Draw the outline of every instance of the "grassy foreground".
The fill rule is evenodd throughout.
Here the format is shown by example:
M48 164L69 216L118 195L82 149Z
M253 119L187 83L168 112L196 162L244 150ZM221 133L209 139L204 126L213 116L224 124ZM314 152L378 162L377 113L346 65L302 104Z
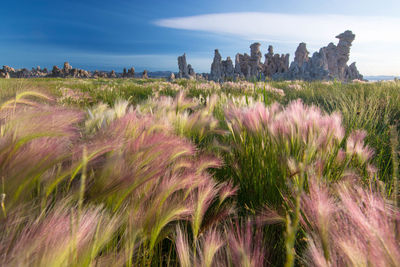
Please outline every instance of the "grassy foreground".
M0 266L396 266L400 261L400 221L398 171L398 138L400 111L400 82L367 83L307 82L230 82L222 83L177 80L172 83L158 80L120 79L89 80L67 79L2 79L0 83L0 175L1 181Z

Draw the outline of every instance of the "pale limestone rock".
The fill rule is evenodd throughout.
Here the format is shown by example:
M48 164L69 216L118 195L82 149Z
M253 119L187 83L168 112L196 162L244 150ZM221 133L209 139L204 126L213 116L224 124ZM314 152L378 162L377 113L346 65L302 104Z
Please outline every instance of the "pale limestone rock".
M183 55L178 57L178 64L179 70L178 77L181 78L189 78L189 70L188 65L186 59L186 54L184 53Z
M192 64L188 64L188 75L193 78L196 78L196 74L194 70L191 65Z
M15 69L6 65L3 65L3 72L11 73L15 72Z
M117 78L117 76L114 70L112 70L109 75L109 78Z
M268 52L269 53L265 54L265 59L263 67L263 73L265 77L273 77L274 75L287 72L289 68L289 54L284 55L274 54L273 49L274 48L270 45L268 48Z
M135 71L134 67L131 67L128 71L126 77L130 78L134 78L135 76Z
M338 76L340 80L341 80L348 78L352 78L350 77L345 77L345 71L347 67L347 63L349 59L350 53L350 48L355 38L355 35L349 30L342 33L335 37L338 38L339 42L337 46L337 53L336 51L337 58Z
M295 53L294 64L295 62L300 69L305 63L307 63L309 60L309 53L306 47L306 44L304 43L300 43Z
M259 43L253 43L250 47L250 56L249 63L248 63L250 67L250 74L249 74L251 78L258 78L263 68L261 62L262 55L260 49L261 44Z
M316 51L310 59L305 43L301 43L297 49L295 55L295 59L292 63L288 72L282 77L289 79L318 80L330 80L335 79L345 81L356 79L362 79L362 75L358 71L354 63L347 67L347 63L349 59L351 45L355 38L355 35L350 31L345 31L345 32L335 37L339 39L338 45L331 43L326 47L321 48L318 53Z
M63 71L57 66L53 66L53 68L51 74L52 77L63 77Z
M72 69L72 67L68 62L64 62L63 72L66 77Z
M210 76L211 80L218 81L222 80L223 76L223 69L222 62L222 58L217 48L214 52L214 57L213 61L211 65L211 69Z
M346 67L345 76L348 80L363 80L363 75L360 74L356 66L356 64L354 61L347 69Z
M225 80L230 79L232 80L234 78L235 70L233 66L233 63L230 57L228 57L226 58L228 59L221 61L222 67L222 76L224 79Z

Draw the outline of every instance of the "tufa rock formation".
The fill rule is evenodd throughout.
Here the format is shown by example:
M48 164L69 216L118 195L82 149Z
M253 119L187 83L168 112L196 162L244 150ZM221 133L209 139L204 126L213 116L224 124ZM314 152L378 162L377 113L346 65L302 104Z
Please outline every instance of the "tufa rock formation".
M268 48L268 52L265 56L265 60L263 68L263 73L265 77L271 77L276 74L279 73L284 73L288 71L289 67L289 54L284 55L274 54L273 49L274 48L270 45Z
M300 43L295 53L294 61L289 65L289 54L284 55L274 54L272 45L268 47L268 52L265 56L265 61L261 65L261 58L260 43L253 43L250 47L250 55L246 54L236 54L235 59L235 68L229 56L225 62L216 48L213 61L211 67L210 79L216 81L222 81L232 78L237 79L241 78L252 79L267 77L274 79L292 79L315 80L330 80L335 79L343 81L358 79L362 81L363 77L358 71L355 64L347 65L349 58L351 45L356 36L350 31L346 31L335 37L339 39L338 45L332 43L316 52L310 57L305 43Z
M222 58L218 50L217 48L215 51L213 62L211 66L210 80L219 81L233 79L235 75L235 69L233 65L233 63L230 57L226 57L228 58L226 60L222 60Z
M109 75L109 78L117 78L117 76L114 70L112 70Z
M2 69L0 71L0 77L5 78L26 78L30 77L31 72L25 68L21 69L17 69L17 70L11 67L4 65Z
M63 73L61 69L57 66L53 66L53 68L51 72L51 76L54 77L63 77Z
M223 75L222 58L217 48L214 52L214 57L213 61L211 65L210 79L215 81L219 81L222 79Z
M68 62L64 62L63 72L66 74L70 73L72 69L72 67Z
M39 73L35 73L37 72L35 68L34 71L35 69L34 73L24 68L25 69L21 69L15 70L14 68L4 65L2 69L0 69L0 78L21 78L36 77L40 77L45 76L45 73L43 73L39 71Z
M253 43L250 47L250 56L246 53L242 54L238 53L235 57L235 63L234 74L235 78L245 78L247 79L258 78L262 72L263 68L261 61L262 55L260 49L261 43Z
M61 69L57 66L53 66L53 68L51 72L48 76L53 77L65 78L69 77L74 78L88 78L92 77L91 73L87 71L80 69L72 68L72 66L67 62L65 62L63 68L64 69Z
M294 63L292 62L288 72L281 76L282 78L291 79L318 80L329 80L336 79L342 81L357 79L362 80L363 76L358 71L354 62L350 66L346 65L349 59L351 45L355 38L355 35L350 31L345 31L345 32L335 37L339 39L338 45L331 43L326 47L321 48L318 53L316 51L310 59L305 43L301 43L296 50Z
M32 69L28 75L29 77L33 77L37 78L40 77L44 77L48 75L48 72L46 68L45 68L42 70L40 66L35 67L37 68L32 68Z
M235 58L235 78L257 79L261 77L271 77L278 73L284 73L288 70L289 66L289 54L284 55L274 54L272 46L269 46L267 55L266 53L264 63L261 62L262 55L260 49L260 43L253 43L250 47L250 57L247 53L243 54L238 53Z
M178 78L191 78L190 71L193 75L194 71L190 64L188 66L186 59L186 54L184 53L183 55L178 57L178 65L179 69ZM190 70L189 68L190 65Z
M6 73L14 73L15 71L15 69L11 67L4 65L2 71Z
M251 53L249 61L250 71L250 78L257 78L262 70L262 66L261 62L262 54L260 50L261 43L253 43L250 47Z
M126 78L134 78L135 76L135 71L134 67L132 67L128 70L128 72L126 68L123 69L123 73L122 73L121 77Z
M190 78L192 78L196 77L196 74L194 70L191 65L192 64L188 64L187 68L188 66L188 74Z
M3 72L2 68L1 70L0 68L0 78L4 78L9 79L10 77L9 73L7 72Z
M135 76L135 71L134 67L132 67L128 70L127 77L130 78L134 78Z
M174 81L175 79L175 75L172 71L168 79L170 81Z
M205 80L205 76L204 78L203 74L201 74L197 73L195 78L197 79L195 80Z
M233 63L230 57L227 57L227 59L222 61L223 78L226 79L233 79L235 74L235 70L233 64Z
M243 54L245 55L239 54L239 56L240 72L241 76L247 79L250 79L251 66L250 65L250 56L246 53Z
M179 69L178 78L183 78L192 79L196 78L196 74L193 68L190 64L188 66L186 59L186 54L184 53L183 55L178 57L178 65Z
M142 74L142 79L148 79L148 71L146 70L144 70Z
M95 70L92 76L92 78L108 78L108 73L101 71Z
M240 59L240 54L238 54L240 53L236 54L235 59L235 66L234 71L235 79L242 78L244 77L242 77L243 75L241 70Z
M363 80L363 75L361 75L356 66L356 64L354 61L349 67L345 69L345 74L344 72L345 77L349 77L349 79L355 80Z
M125 67L123 73L119 74L112 70L111 72L101 71L97 71L97 70L92 73L88 71L81 69L74 68L67 62L65 62L62 69L57 66L53 66L51 72L48 72L47 68L41 69L40 65L30 70L24 69L19 69L17 70L8 66L4 66L0 71L0 78L32 78L45 77L68 78L115 78L124 77L133 78L135 75L135 69L132 67L127 71Z

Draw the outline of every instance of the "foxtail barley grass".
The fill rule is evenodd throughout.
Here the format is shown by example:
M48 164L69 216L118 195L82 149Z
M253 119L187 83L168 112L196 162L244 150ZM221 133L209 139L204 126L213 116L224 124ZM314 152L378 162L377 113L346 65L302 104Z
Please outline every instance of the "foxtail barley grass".
M0 80L0 175L1 179L0 266L321 266L394 266L400 262L398 188L398 117L400 113L399 83L356 84L291 82L234 82L220 83L180 80L170 83L164 81L132 79L64 80ZM20 91L29 84L33 88L44 87L46 91Z
M302 196L303 222L308 238L308 250L306 259L307 265L320 266L363 266L367 265L378 266L396 266L400 259L400 252L398 236L395 232L399 223L399 210L387 202L380 193L372 192L357 185L355 181L348 180L339 183L333 188L329 188L323 183L313 182L309 194Z
M398 150L398 135L397 130L395 126L391 126L391 130L390 128L391 134L391 145L392 151L391 149L392 163L392 173L393 171L392 177L393 181L392 192L390 192L394 201L396 207L397 206L398 207L399 188L398 173L398 155L399 157Z

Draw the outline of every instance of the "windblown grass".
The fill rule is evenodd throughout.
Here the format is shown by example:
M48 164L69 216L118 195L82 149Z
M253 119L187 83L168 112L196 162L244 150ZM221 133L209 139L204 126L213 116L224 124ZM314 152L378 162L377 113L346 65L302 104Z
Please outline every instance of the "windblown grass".
M117 79L80 80L76 79L0 80L0 173L1 183L0 266L298 266L395 266L400 261L398 189L398 138L400 107L400 83L307 83L303 82L223 83L177 80L171 83L159 80Z

